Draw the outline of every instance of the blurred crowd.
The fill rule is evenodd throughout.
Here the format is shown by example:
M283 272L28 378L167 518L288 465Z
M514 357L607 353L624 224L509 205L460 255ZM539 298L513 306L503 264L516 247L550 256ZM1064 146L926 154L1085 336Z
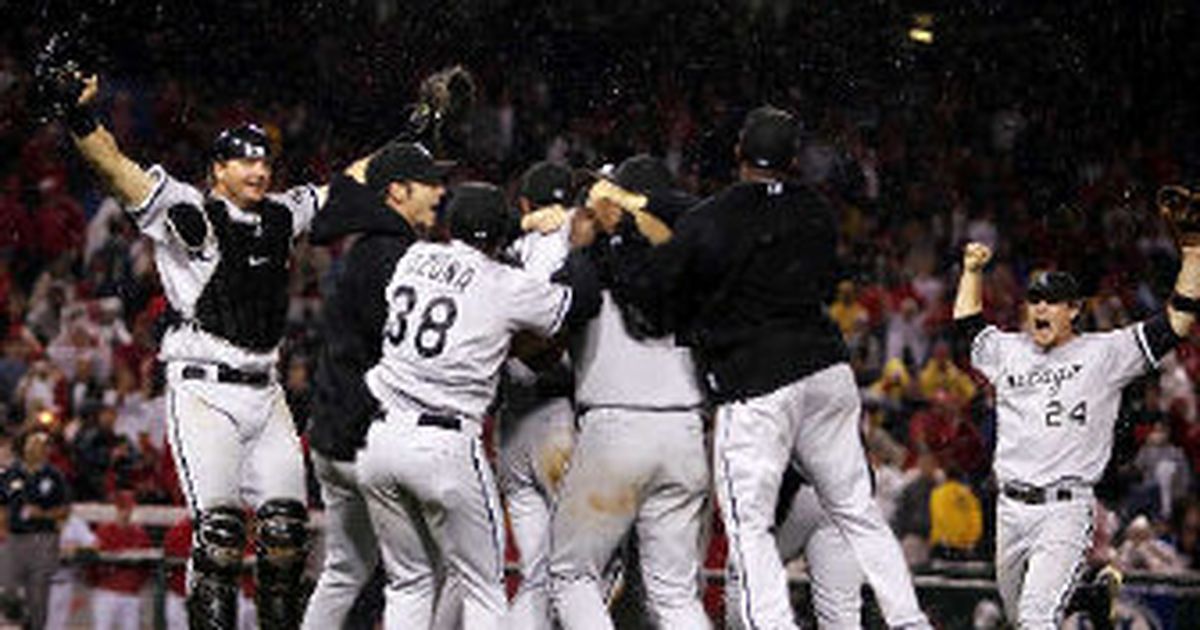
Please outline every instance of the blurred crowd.
M949 321L963 243L983 241L997 253L985 287L985 316L1005 329L1020 328L1024 283L1033 269L1064 268L1079 276L1090 296L1080 328L1101 331L1127 325L1160 309L1178 264L1176 249L1151 206L1155 189L1187 175L1189 156L1169 125L1148 118L1130 94L1133 78L1117 76L1103 89L1104 109L1077 110L1075 101L990 90L982 77L950 72L923 75L891 100L864 87L849 96L803 83L762 88L735 70L697 74L676 49L653 49L635 100L619 96L620 78L599 77L599 87L572 93L556 63L514 44L508 55L476 60L483 90L464 161L473 175L509 185L519 169L540 158L593 169L644 150L663 156L683 187L701 195L730 180L734 129L742 114L764 97L801 114L807 124L798 175L823 191L840 209L844 278L831 297L830 313L846 336L864 400L863 426L880 502L914 566L936 559L990 559L992 488L989 477L995 417L984 382L964 367L964 349L950 336ZM149 244L64 146L68 140L57 126L35 126L23 104L27 72L16 49L0 49L0 144L11 149L0 173L0 470L17 464L26 435L48 435L46 461L62 475L69 500L111 502L124 491L141 503L182 504L163 428L162 376L154 358L165 306ZM1200 422L1195 391L1200 374L1200 337L1193 337L1155 373L1127 389L1097 519L1094 560L1167 574L1200 568ZM277 187L308 178L318 180L387 137L368 138L380 125L378 117L340 135L328 96L311 96L304 80L229 101L210 84L213 77L157 74L110 81L100 111L126 153L199 182L207 139L221 126L251 118L264 124L282 151L275 173ZM297 424L305 424L322 281L339 251L300 245L292 264L290 324L281 374ZM359 55L329 53L340 83L373 93L375 77ZM383 45L386 20L359 49L368 53ZM170 48L170 38L146 38L145 46ZM392 85L419 80L416 63L412 73Z

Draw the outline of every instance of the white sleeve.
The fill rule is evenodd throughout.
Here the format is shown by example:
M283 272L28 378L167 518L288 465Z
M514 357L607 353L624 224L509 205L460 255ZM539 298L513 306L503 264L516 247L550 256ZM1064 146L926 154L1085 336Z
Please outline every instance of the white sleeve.
M179 181L166 172L161 165L154 165L147 172L155 183L146 199L135 206L126 206L125 211L134 220L140 231L158 244L196 253L205 253L216 246L211 225L208 224L207 215L204 209L204 195L193 186ZM183 205L194 207L204 221L207 235L199 246L189 247L182 239L171 218L171 208Z
M571 303L571 291L569 287L551 282L546 278L541 278L525 270L509 269L505 280L506 286L505 297L507 301L510 326L515 330L528 330L543 336L550 336L556 333L561 326Z
M293 219L293 238L308 231L319 207L319 198L316 187L311 184L303 184L289 189L281 193L274 193L269 195L272 200L283 205L291 212Z
M1105 371L1114 386L1123 387L1152 368L1158 367L1145 335L1145 322L1139 322L1105 334L1107 342L1105 352L1107 367Z
M1004 335L995 325L988 325L972 339L970 356L972 366L982 374L991 382L995 383L1002 373L1003 369L1003 343Z
M520 260L524 269L538 277L547 279L563 265L570 251L567 225L549 234L541 234L534 231L523 236L513 245L513 249Z

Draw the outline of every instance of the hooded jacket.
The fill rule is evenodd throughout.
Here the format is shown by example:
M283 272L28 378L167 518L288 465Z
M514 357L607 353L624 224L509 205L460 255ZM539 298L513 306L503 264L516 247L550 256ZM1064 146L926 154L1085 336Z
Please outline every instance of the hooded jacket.
M334 266L322 287L323 305L320 320L321 335L314 381L314 404L308 432L310 447L326 457L341 461L353 461L358 448L365 444L365 435L380 406L367 388L362 375L379 361L382 352L381 337L387 314L385 291L397 261L419 237L403 217L385 205L377 193L344 175L338 175L332 180L327 204L314 220L310 240L315 244L328 244L342 237L358 234L356 241Z

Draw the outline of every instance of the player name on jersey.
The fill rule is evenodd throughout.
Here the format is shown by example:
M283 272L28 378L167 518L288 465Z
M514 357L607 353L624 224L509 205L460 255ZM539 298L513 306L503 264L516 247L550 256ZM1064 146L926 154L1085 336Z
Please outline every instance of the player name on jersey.
M466 290L477 274L476 268L448 252L420 252L409 258L405 258L403 273L427 279L440 284L447 288L460 293Z

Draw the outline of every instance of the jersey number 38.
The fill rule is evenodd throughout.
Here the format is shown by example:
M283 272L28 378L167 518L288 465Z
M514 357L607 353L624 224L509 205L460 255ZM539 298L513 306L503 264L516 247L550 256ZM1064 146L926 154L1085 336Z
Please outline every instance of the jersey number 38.
M414 348L421 357L432 358L442 353L445 348L447 333L456 321L458 313L457 306L453 298L446 296L438 296L427 303L419 316L412 338ZM416 310L418 299L416 291L412 286L399 285L391 295L392 307L392 318L388 321L384 337L392 346L398 346L403 343L408 335L410 327L408 317Z

